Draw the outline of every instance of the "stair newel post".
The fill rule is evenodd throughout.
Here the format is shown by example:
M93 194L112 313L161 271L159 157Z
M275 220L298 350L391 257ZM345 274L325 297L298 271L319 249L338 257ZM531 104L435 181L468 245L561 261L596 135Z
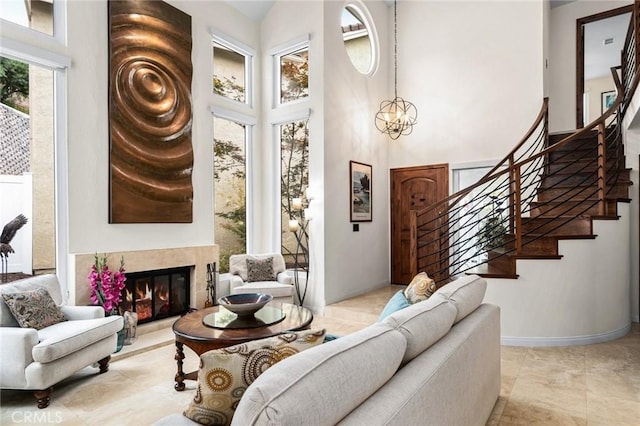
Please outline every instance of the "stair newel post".
M515 199L516 187L514 175L513 171L514 161L514 154L510 154L508 160L509 170L511 170L509 178L510 179L509 190L509 231L512 235L515 231L515 220L514 222L515 214Z
M410 240L410 253L409 260L410 264L409 267L413 276L417 275L418 271L417 270L417 258L418 254L417 245L417 210L410 210L409 218Z
M514 212L515 232L516 242L515 240L516 251L516 255L522 255L522 222L521 199L521 170L520 165L518 165L512 169L512 179L514 183Z
M597 163L598 167L597 171L598 193L598 215L605 215L606 176L606 149L605 126L604 122L600 122L598 126L598 134Z

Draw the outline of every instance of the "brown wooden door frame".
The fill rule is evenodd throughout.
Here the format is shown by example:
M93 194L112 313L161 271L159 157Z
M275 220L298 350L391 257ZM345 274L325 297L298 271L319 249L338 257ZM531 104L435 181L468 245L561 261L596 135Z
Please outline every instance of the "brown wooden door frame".
M391 282L398 284L408 284L413 275L417 271L408 271L412 268L408 263L415 264L410 257L418 254L411 252L411 248L406 246L406 234L411 232L409 224L404 222L403 214L408 214L415 209L401 205L404 203L417 206L415 210L423 209L427 206L447 197L449 192L449 169L448 163L390 169L390 254L390 260ZM405 190L416 190L429 185L433 192L428 193L433 197L411 197ZM403 198L401 189L404 189L408 198ZM413 196L421 192L411 192ZM415 176L406 176L415 172Z
M576 20L576 129L584 128L584 122L583 118L584 112L583 105L584 83L584 25L601 20L627 13L633 13L633 4L617 8L581 18Z

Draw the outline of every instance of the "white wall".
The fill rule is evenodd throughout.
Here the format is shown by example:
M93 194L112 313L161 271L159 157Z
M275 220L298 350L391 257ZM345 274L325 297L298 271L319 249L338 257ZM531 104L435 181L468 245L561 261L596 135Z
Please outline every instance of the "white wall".
M631 179L634 184L630 188L630 193L631 203L630 208L631 216L629 232L630 236L630 243L628 252L630 259L630 289L631 309L632 317L635 322L640 322L640 236L640 190L639 186L640 178L640 112L640 88L638 88L633 96L623 122L625 146L626 166L631 168Z
M73 60L68 73L69 83L69 225L69 252L74 253L131 250L204 245L213 243L212 122L209 109L211 88L211 38L208 32L208 26L214 26L248 45L256 45L258 38L255 24L222 2L171 1L167 2L192 16L192 51L193 73L192 87L193 115L192 142L194 153L194 163L192 179L194 189L193 224L108 224L109 145L108 134L108 21L106 2L92 2L70 1L68 5L68 48L66 52Z
M392 65L389 53L391 36L389 24L392 11L384 2L365 2L377 29L382 54L378 70L371 78L360 74L353 66L347 55L340 30L342 2L324 2L325 76L324 133L325 255L325 303L332 303L389 284L390 276L389 221L389 175L388 148L393 142L374 128L374 117L381 101L392 95L389 84ZM349 160L372 165L372 221L359 223L359 232L353 232L350 216Z
M629 257L620 255L620 251L610 249L617 246L623 252L630 243L629 227L630 209L628 203L618 203L620 220L593 220L593 232L598 237L593 240L560 240L558 253L564 257L560 260L518 260L517 268L521 278L516 280L504 279L489 279L485 301L501 306L501 333L503 344L541 346L585 344L609 340L626 334L631 323L629 291Z
M629 0L579 0L550 10L550 18L549 81L550 85L549 100L549 127L552 132L576 129L576 20L588 16L627 5L633 2Z
M591 122L602 115L602 92L615 91L615 85L612 77L608 76L585 81L584 90L588 100L588 119L586 123Z
M398 95L414 102L418 110L418 122L412 134L391 144L389 166L393 168L427 164L492 160L504 157L531 126L542 105L543 95L543 2L398 2Z

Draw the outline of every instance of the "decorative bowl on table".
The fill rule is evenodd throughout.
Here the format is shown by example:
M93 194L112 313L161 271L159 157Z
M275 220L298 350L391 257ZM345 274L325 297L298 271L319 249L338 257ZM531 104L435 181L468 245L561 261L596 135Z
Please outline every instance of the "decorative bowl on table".
M218 301L219 305L239 316L252 316L273 299L272 295L261 293L248 293L244 294L235 294L219 298Z

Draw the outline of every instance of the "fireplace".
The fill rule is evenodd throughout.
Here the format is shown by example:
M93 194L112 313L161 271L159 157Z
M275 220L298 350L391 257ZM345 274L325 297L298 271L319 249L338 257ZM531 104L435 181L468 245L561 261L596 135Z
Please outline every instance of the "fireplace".
M138 323L144 323L160 319L184 314L189 311L190 289L190 277L191 267L181 267L168 269L131 273L127 273L125 293L121 306L125 311L129 310L138 314Z

